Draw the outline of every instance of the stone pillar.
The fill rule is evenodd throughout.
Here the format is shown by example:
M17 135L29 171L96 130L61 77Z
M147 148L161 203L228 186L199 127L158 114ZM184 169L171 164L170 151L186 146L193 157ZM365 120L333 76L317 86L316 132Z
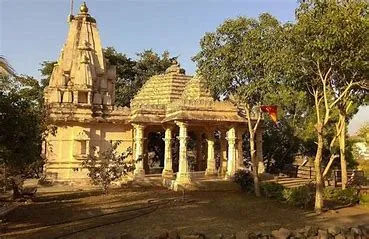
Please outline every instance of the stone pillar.
M205 175L209 176L216 175L217 173L216 169L216 165L214 149L214 131L212 130L208 130L207 135L207 146L208 150L207 157L207 166L206 170Z
M222 175L225 175L227 171L227 144L226 140L225 133L224 131L221 132L220 143L220 149L221 165L221 171L220 171Z
M228 139L228 153L227 172L226 177L229 178L233 176L235 172L236 164L236 146L235 148L236 140L236 131L235 127L233 127L228 130L227 141Z
M173 189L177 190L179 185L183 185L190 184L189 165L188 166L187 153L187 124L183 122L176 122L176 123L179 127L179 136L178 138L180 143L179 150L179 165L176 179L175 184L175 188Z
M258 161L258 174L266 173L265 172L265 167L263 159L263 150L262 146L263 142L262 138L263 134L263 130L262 129L258 129L256 132L256 154Z
M144 151L143 143L144 139L144 126L140 124L133 124L133 125L135 132L135 140L134 138L135 144L135 156L134 154L135 165L134 176L138 178L143 177L145 173L144 168L144 161L143 157Z
M172 143L172 129L171 127L167 127L165 131L165 137L164 139L165 143L164 162L164 168L162 174L163 177L171 177L173 176L172 161L172 147L171 149Z
M237 132L237 138L236 142L237 146L237 153L236 166L235 170L242 168L244 168L243 157L243 131L240 130L242 129L238 129Z
M201 171L203 168L203 162L202 145L202 132L200 131L201 132L197 132L196 137L196 158L197 162L196 163L197 167L196 170Z

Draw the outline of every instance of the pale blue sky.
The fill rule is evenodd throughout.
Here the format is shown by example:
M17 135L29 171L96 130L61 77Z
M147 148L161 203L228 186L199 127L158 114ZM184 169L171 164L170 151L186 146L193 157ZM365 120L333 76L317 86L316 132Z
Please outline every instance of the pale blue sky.
M293 21L297 1L293 0L133 0L129 1L119 0L86 0L91 15L96 18L103 46L112 46L131 57L135 57L136 52L151 48L158 52L168 50L173 55L179 55L179 61L189 74L193 74L195 70L195 65L190 58L199 51L199 41L205 32L212 31L226 19L241 16L255 17L264 12L268 12L275 16L282 22ZM32 75L37 78L41 77L38 71L41 61L57 59L67 34L68 26L66 20L70 10L70 0L0 0L0 54L5 56L18 73ZM353 126L359 125L364 119L369 120L369 106L360 111L359 119ZM74 0L74 10L77 11L82 1ZM350 131L354 132L357 127L350 127Z

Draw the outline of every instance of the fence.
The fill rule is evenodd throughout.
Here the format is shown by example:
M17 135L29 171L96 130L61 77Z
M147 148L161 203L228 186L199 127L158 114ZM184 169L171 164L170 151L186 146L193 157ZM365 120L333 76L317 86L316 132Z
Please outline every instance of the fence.
M294 178L315 179L315 171L313 166L301 166L289 164L287 164L281 172L285 174L290 177ZM347 172L348 181L348 185L358 184L359 183L364 180L365 182L365 176L363 170L348 169ZM340 184L342 181L342 175L341 170L340 170L334 169L336 170L332 170L332 172L330 176L328 176L327 180L333 182L334 186L337 186L339 182ZM323 168L322 171L323 173Z

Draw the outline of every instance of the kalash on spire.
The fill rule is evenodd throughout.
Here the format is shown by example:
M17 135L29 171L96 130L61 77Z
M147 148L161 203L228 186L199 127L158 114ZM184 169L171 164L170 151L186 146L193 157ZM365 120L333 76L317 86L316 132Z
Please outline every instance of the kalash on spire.
M103 51L95 19L90 16L88 6L83 2L76 16L70 15L69 20L69 32L65 43L58 60L54 67L50 80L49 85L45 90L45 101L51 111L51 118L57 118L66 116L71 117L71 115L59 113L66 108L73 113L73 117L78 117L78 110L83 111L84 119L88 114L91 116L109 114L114 104L114 96L116 72L115 66L110 66L103 55Z

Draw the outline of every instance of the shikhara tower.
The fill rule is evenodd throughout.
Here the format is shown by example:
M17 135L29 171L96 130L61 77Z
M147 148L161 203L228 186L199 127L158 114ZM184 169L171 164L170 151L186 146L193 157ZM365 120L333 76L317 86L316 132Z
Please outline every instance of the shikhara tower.
M83 3L78 14L69 18L69 31L68 36L57 63L54 68L49 85L45 91L45 99L47 104L51 106L58 104L69 108L84 109L84 111L91 110L93 114L102 114L107 110L111 110L111 106L114 105L114 89L116 74L115 66L111 66L104 57L100 37L97 28L95 19L88 14L88 9L85 3Z

